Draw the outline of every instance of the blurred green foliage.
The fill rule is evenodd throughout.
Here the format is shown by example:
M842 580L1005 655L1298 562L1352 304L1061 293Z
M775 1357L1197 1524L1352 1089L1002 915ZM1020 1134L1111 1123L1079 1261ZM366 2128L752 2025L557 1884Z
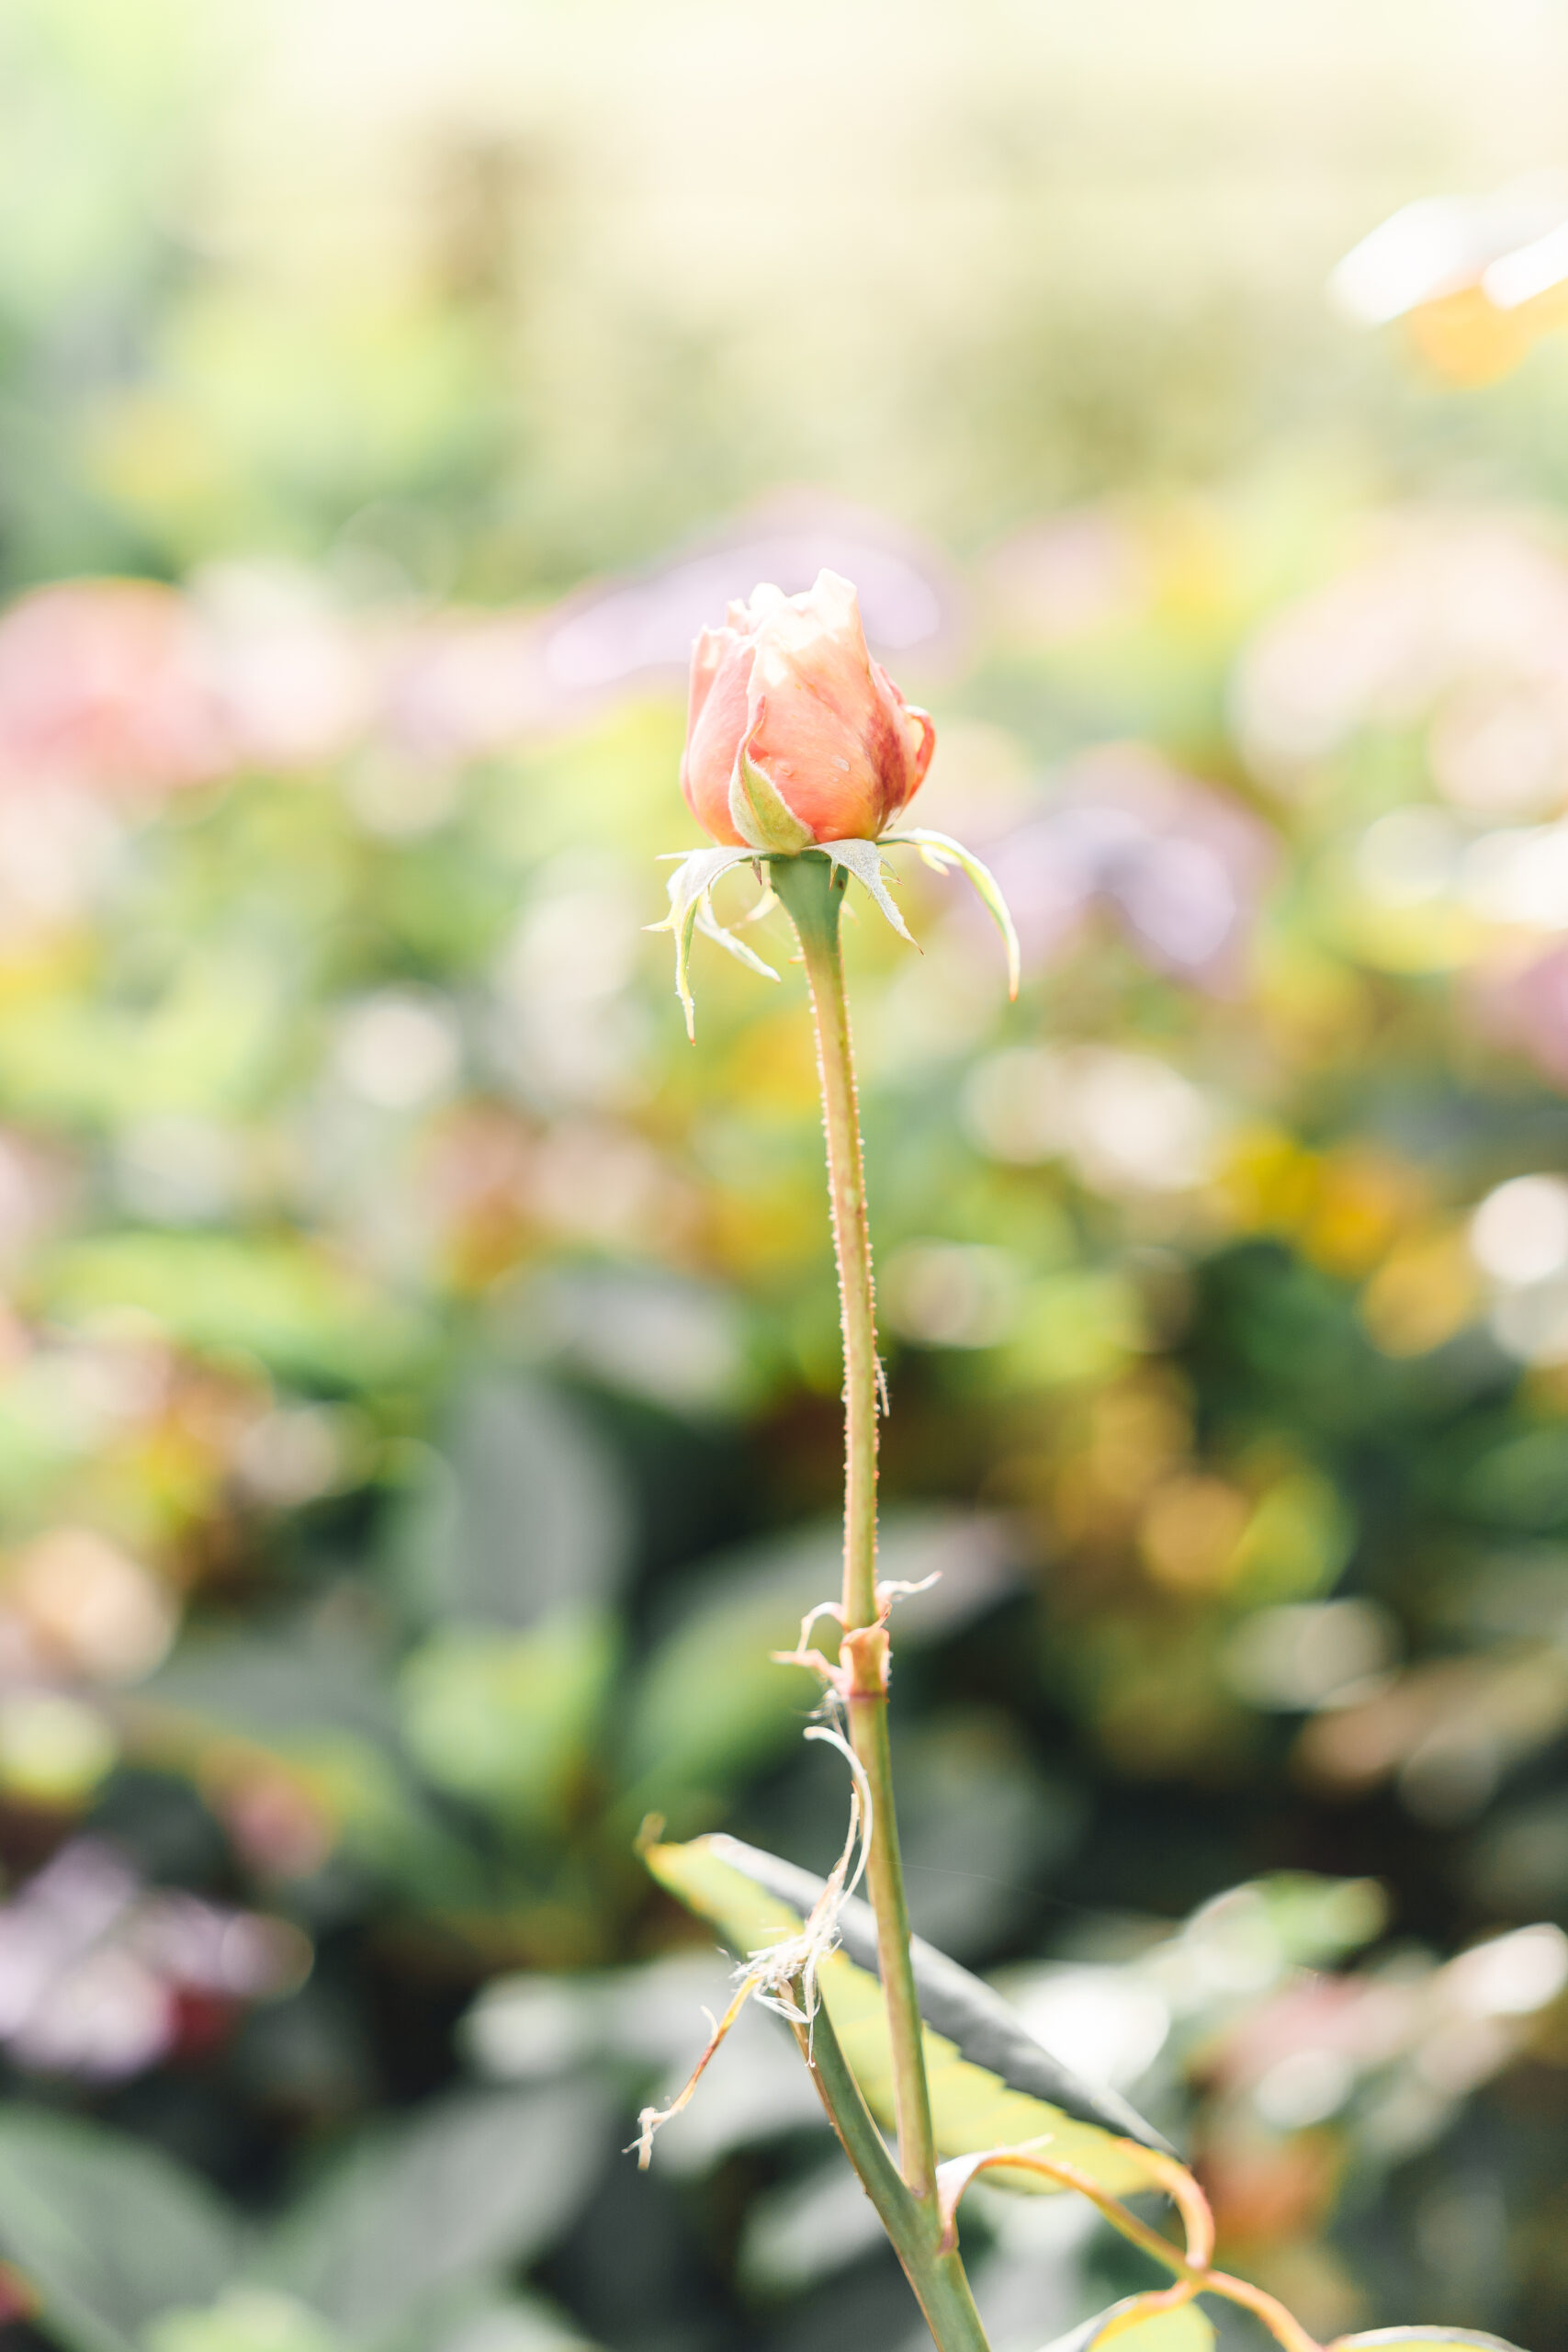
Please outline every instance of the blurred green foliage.
M780 917L746 934L783 974L775 989L696 944L697 1049L671 994L658 856L691 842L677 789L682 633L773 560L856 560L889 662L938 718L939 759L917 811L995 863L1025 937L1019 1004L968 893L894 853L919 957L870 921L849 942L888 1368L886 1571L935 1587L899 1607L895 1728L916 1922L1190 2152L1217 2206L1224 2252L1326 2334L1422 2313L1562 2347L1568 1954L1568 556L1558 510L1562 342L1486 392L1442 392L1321 308L1323 271L1384 209L1427 187L1498 173L1536 137L1563 39L1546 13L1502 29L1417 10L988 12L809 9L791 20L693 8L11 4L0 26L0 2284L64 2352L694 2352L911 2341L908 2298L825 2140L787 2038L749 2018L642 2180L621 2155L636 2109L690 2064L725 1973L635 1859L646 1815L683 1838L721 1826L820 1870L842 1839L842 1775L799 1738L814 1686L768 1657L836 1583L839 1363L809 1035ZM1030 2351L1145 2277L1064 2208L979 2188L965 2210L997 2352Z

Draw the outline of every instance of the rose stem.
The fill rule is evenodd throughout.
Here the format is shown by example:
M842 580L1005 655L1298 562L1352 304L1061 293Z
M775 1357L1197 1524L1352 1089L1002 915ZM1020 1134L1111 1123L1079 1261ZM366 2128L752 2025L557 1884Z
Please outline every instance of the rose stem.
M879 1964L892 2048L899 2165L906 2184L930 2213L932 2233L940 2234L935 2180L936 2158L919 2008L909 1950L910 1934L895 1811L886 1715L888 1637L879 1622L875 1587L878 1376L872 1264L857 1096L840 939L842 885L826 856L808 853L772 860L772 882L797 928L810 989L826 1132L828 1170L843 1332L846 1476L842 1659L850 1668L850 1738L869 1781L874 1819L866 1875L876 1922Z
M890 2157L840 2048L825 2004L810 2025L795 2027L796 2039L829 2119L902 2263L934 2341L942 2352L988 2352L987 2343L956 2245L945 2250L931 2242L925 2209L908 2192Z

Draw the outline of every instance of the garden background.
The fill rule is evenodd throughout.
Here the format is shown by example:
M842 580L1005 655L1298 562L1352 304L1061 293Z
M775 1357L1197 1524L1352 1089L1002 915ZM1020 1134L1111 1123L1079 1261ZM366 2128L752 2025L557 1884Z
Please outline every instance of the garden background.
M622 2154L637 2108L690 2064L725 1967L642 1875L632 1840L650 1812L825 1864L843 1833L842 1770L798 1737L814 1689L767 1657L835 1580L838 1342L807 1023L778 916L749 935L784 969L773 989L698 944L695 1051L672 993L659 856L694 839L676 786L689 639L761 578L799 589L824 561L859 582L872 643L939 728L921 815L991 860L1019 917L1026 983L1010 1009L984 915L914 865L900 885L920 956L870 922L850 939L892 1406L884 1456L890 1572L942 1580L901 1614L894 1728L917 1928L1006 1986L1043 2040L1124 2090L1199 2162L1227 2257L1327 2333L1417 2314L1568 2347L1568 347L1357 330L1323 291L1341 254L1412 197L1491 188L1562 164L1568 24L1531 0L735 6L735 0L2 0L0 19L0 2239L12 2343L82 2352L906 2352L914 2308L778 2028L748 2019L643 2178ZM1134 2280L1086 2211L978 2189L965 2213L997 2352L1030 2352Z

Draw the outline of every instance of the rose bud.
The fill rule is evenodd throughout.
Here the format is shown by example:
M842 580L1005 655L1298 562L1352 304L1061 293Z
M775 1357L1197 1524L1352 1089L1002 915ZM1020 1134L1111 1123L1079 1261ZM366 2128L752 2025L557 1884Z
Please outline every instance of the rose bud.
M694 816L717 842L776 854L795 854L815 842L876 838L916 793L929 767L936 733L929 714L909 705L867 649L854 587L825 569L810 591L787 598L776 587L760 584L748 604L731 603L725 626L703 630L694 647L686 745L681 770L682 791Z

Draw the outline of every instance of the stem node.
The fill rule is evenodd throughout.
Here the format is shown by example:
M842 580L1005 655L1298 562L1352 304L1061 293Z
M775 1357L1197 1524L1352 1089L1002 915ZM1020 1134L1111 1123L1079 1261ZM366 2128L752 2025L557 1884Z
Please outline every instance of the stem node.
M843 1634L840 1644L840 1661L848 1669L845 1687L848 1699L886 1699L889 1686L891 1644L886 1627L880 1624L856 1628Z

